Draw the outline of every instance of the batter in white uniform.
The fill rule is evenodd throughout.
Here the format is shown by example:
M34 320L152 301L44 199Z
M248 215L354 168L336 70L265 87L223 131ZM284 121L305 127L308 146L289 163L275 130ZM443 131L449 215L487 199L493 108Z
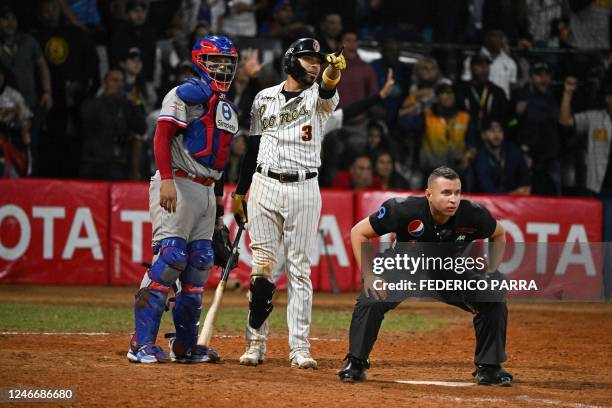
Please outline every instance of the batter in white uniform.
M311 257L317 237L317 231L321 207L321 199L317 178L317 170L320 165L320 154L325 124L337 106L339 97L335 87L340 79L340 71L347 66L341 53L324 56L316 39L304 38L292 43L283 57L283 67L288 76L287 80L279 85L262 90L255 98L251 112L251 126L247 152L243 161L238 185L233 195L234 213L238 222L249 222L252 257L249 314L246 331L247 349L240 359L240 364L253 366L264 362L268 329L267 318L272 310L272 297L275 287L271 277L278 251L282 246L287 254L288 302L287 315L291 366L299 368L316 368L317 364L310 354L309 334L312 304L312 286L310 278ZM329 64L323 73L320 87L315 81L321 70L321 65L326 59ZM245 195L251 186L249 204L245 206Z

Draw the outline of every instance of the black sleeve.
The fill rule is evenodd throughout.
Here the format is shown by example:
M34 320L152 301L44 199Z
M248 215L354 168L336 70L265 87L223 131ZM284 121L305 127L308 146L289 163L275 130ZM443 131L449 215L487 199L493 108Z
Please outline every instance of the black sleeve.
M257 159L261 137L261 135L251 135L247 141L247 150L242 160L240 170L238 181L235 193L237 194L245 195L249 190L256 167L257 163Z
M399 223L398 217L400 213L397 209L398 205L397 199L389 199L383 203L381 207L374 213L369 216L369 221L377 235L381 236L391 232L395 232Z
M335 94L336 93L336 89L335 87L330 90L326 89L325 89L321 86L319 86L319 96L323 99L328 99L332 98Z
M224 186L225 174L224 172L222 176L219 180L215 181L214 188L214 192L216 197L223 197L224 193Z
M361 100L355 102L343 108L343 124L354 117L358 115L363 113L376 104L382 100L378 92L374 94Z
M497 221L492 216L488 210L484 206L470 201L470 219L472 224L477 230L475 237L477 239L482 239L489 238L494 232L496 228Z

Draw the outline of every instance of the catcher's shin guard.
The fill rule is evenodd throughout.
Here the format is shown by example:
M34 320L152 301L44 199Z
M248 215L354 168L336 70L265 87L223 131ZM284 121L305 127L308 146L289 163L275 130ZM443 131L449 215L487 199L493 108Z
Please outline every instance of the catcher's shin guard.
M166 300L170 287L165 288L160 285L153 285L153 286L140 289L135 296L135 305L134 309L135 323L135 337L133 336L131 344L132 349L136 350L143 345L155 343L162 316L166 306Z
M203 287L194 287L186 285L182 285L182 291L176 296L175 303L173 310L173 317L176 333L176 338L173 349L174 353L178 355L183 354L195 346L197 340L199 321L201 316Z
M249 326L255 329L259 329L263 324L272 311L273 307L272 302L272 298L276 288L274 284L267 279L262 277L259 277L252 280L250 284L249 319Z

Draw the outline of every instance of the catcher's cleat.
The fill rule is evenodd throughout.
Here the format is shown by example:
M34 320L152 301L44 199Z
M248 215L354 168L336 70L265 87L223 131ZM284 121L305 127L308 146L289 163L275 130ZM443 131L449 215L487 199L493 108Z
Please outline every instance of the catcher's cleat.
M313 369L317 369L317 362L312 357L308 351L297 351L291 360L291 367L294 368L307 369L311 368Z
M174 353L174 346L175 338L171 338L169 342L170 356L171 361L182 364L201 363L216 363L221 360L217 352L217 351L202 346L196 345L182 353Z
M148 344L140 347L136 350L130 348L127 354L127 357L130 362L137 363L166 363L171 361L167 353L164 352L160 346Z
M476 370L471 374L475 377L475 382L479 385L502 386L508 387L512 386L513 376L499 365L477 365Z
M266 345L264 342L256 341L250 341L245 352L239 359L240 365L252 366L256 366L259 364L263 364L266 351Z
M338 372L339 377L342 382L351 383L357 382L361 382L366 380L366 369L369 368L369 363L367 362L349 355L344 359L347 361L343 368Z

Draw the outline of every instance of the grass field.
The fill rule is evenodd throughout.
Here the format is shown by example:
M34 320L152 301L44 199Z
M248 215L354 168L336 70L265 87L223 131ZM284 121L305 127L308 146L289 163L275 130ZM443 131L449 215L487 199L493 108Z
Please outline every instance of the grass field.
M55 332L128 332L133 324L133 313L131 307L122 307L51 304L44 305L36 303L4 303L0 301L0 331ZM389 331L403 331L407 332L433 330L443 325L441 320L426 318L408 313L390 315L384 322L384 328ZM319 331L346 331L349 326L351 315L351 310L337 310L316 308L313 313L312 326ZM222 308L218 318L216 326L217 330L231 332L243 331L246 318L246 310L242 307L231 306ZM275 309L270 318L270 327L274 330L286 330L286 308L282 306ZM160 332L172 331L171 313L165 313Z

